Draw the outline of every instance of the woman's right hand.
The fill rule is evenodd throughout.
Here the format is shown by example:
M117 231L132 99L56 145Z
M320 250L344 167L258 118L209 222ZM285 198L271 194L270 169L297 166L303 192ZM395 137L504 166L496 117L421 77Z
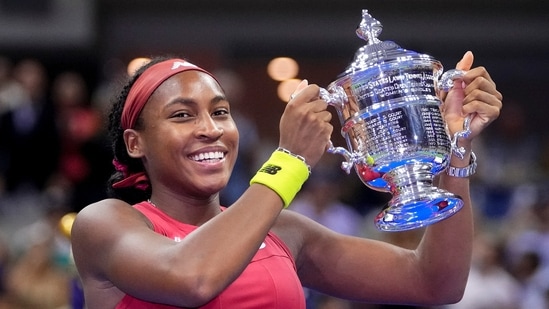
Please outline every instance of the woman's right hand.
M303 80L298 86L287 105L280 121L280 135L279 146L284 148L295 154L303 156L308 164L312 167L317 163L325 152L329 144L333 128L331 123L332 115L327 109L328 105L325 101L319 98L320 89L318 85L308 85L307 80Z

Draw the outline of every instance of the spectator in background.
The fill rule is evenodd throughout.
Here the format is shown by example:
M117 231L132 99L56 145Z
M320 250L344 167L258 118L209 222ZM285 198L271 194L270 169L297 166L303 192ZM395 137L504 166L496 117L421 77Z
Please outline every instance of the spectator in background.
M526 209L513 220L506 221L508 226L518 225L517 223L521 222L520 229L514 230L513 234L508 235L508 240L506 244L506 252L508 259L509 267L518 279L520 279L524 286L524 304L522 308L531 308L532 303L549 305L549 197L549 193L547 184L540 184L538 189L537 200L530 208Z
M540 258L538 254L534 252L524 252L510 268L511 272L517 279L521 285L522 289L520 297L521 301L520 309L541 308L549 308L549 287L548 282L545 278L549 278L549 273L540 268Z
M519 283L502 264L503 257L501 247L498 241L494 239L486 232L478 232L475 237L473 251L473 258L468 280L464 295L462 300L456 304L444 306L447 309L515 309L519 308L521 288Z
M54 172L59 153L59 142L55 120L55 113L51 103L48 99L48 76L45 68L40 61L32 59L24 59L14 67L14 77L22 86L26 95L25 100L10 110L0 116L0 151L6 161L1 172L4 178L6 191L11 194L19 192L35 192L40 193L45 187L50 177Z
M27 309L55 309L68 308L69 301L70 265L70 241L62 235L58 227L59 221L66 211L64 207L52 199L46 206L46 213L35 221L18 229L11 240L12 247L13 264L6 270L5 281L5 298L8 308Z
M527 119L528 111L522 103L507 98L505 109L503 109L499 120L495 125L487 131L487 135L476 141L475 148L479 158L486 158L478 163L478 174L473 178L476 182L478 188L481 188L480 196L484 203L479 203L480 213L488 223L493 222L497 225L499 221L510 215L514 215L513 208L521 208L527 197L523 196L525 186L539 181L544 177L541 165L541 158L542 150L540 138L529 130Z
M95 200L106 196L104 183L109 177L111 170L98 163L110 159L110 149L106 143L102 123L100 111L93 107L90 102L90 96L86 82L80 73L72 71L67 71L57 75L52 84L52 101L56 110L56 121L61 143L61 151L58 162L58 168L50 188L57 193L65 195L73 211L77 211L86 205Z
M13 65L12 60L4 56L0 56L0 115L12 109L20 104L25 96L24 91L22 87L13 77Z
M12 70L13 65L11 59L0 55L0 117L19 103L23 94L22 87L13 79ZM3 174L7 169L8 165L8 152L0 150L0 194L3 190L4 186L4 179Z
M332 155L325 155L315 170L305 183L302 190L296 197L290 209L302 214L327 227L337 232L348 235L357 236L362 236L363 229L364 217L353 207L342 202L340 198L344 183L344 179L347 175L339 169L337 163L340 158Z

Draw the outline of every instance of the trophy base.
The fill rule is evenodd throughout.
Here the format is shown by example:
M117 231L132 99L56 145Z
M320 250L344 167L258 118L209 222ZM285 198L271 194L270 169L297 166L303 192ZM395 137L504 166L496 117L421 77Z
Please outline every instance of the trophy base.
M432 172L432 165L428 163L417 162L400 166L392 170L383 176L390 186L393 196L384 209L376 216L375 223L378 229L384 231L404 231L423 227L440 221L449 217L458 211L463 207L463 200L458 196L433 185L434 174Z
M382 231L403 231L420 228L443 220L451 216L457 212L463 207L463 200L458 196L433 186L431 189L420 194L416 193L410 196L402 195L393 197L382 211L375 217L375 224L378 229Z

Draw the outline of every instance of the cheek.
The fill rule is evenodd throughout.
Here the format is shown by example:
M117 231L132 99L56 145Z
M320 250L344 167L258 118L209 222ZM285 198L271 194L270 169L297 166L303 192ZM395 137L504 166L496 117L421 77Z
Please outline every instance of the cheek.
M238 144L239 136L239 132L237 127L233 120L229 122L225 123L222 127L223 131L224 131L224 135L227 139L228 140L232 141L237 144Z
M239 132L236 126L232 125L233 126L226 126L223 128L224 132L223 136L223 140L226 145L226 146L230 148L232 154L234 154L232 160L235 161L238 153L239 141Z
M148 139L148 143L150 147L155 147L155 149L179 149L183 146L180 145L187 143L190 135L185 131L179 130L174 127L169 127L159 127L154 129L154 133L151 129L151 133ZM160 136L163 138L158 138Z
M227 139L227 144L234 148L233 150L237 151L238 150L239 140L239 131L235 128L237 127L232 127L230 130L226 131L225 132Z

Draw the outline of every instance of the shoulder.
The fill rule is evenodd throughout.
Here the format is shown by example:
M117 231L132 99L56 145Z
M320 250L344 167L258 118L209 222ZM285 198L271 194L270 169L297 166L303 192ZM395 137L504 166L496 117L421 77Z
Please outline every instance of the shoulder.
M73 229L78 230L79 226L87 224L106 224L112 220L118 219L122 216L138 216L139 214L130 204L118 199L105 199L89 205L84 208L77 214Z
M115 229L120 228L126 229L129 226L151 226L147 218L140 212L131 205L119 199L105 199L89 205L82 209L77 215L71 230L71 238L76 238L76 241L83 234L99 234L104 231L111 232Z
M74 256L77 261L85 261L82 265L93 263L94 260L99 261L102 254L107 254L109 248L112 248L117 243L118 239L129 232L137 230L150 229L150 224L146 217L127 203L121 200L115 199L105 199L98 202L88 205L78 213L71 229L71 243Z

